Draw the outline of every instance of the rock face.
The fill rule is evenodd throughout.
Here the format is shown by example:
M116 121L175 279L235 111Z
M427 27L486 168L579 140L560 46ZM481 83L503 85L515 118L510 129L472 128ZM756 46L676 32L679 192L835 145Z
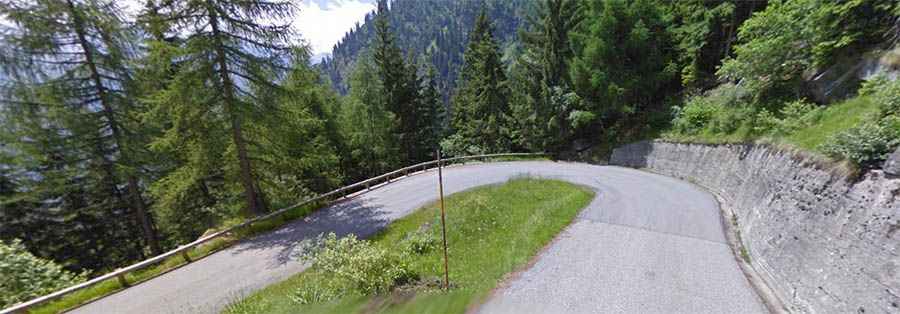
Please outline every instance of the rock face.
M900 313L900 179L886 176L882 171L870 171L854 181L835 168L798 154L760 145L706 145L657 142L639 142L614 149L609 164L641 168L692 181L711 189L727 201L722 207L736 215L743 243L749 252L751 264L791 312L822 313Z
M900 60L900 45L888 51L875 50L861 55L844 58L829 67L816 72L807 73L805 85L812 98L818 102L830 102L844 98L855 93L862 81L867 80L877 75L882 75L891 80L896 80L900 75L900 66L896 60Z
M900 176L900 147L898 147L888 158L885 162L883 168L884 172L896 176Z

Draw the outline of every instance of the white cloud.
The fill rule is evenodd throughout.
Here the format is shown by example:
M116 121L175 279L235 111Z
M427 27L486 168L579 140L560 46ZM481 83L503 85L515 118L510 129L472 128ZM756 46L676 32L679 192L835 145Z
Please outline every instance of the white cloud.
M330 53L332 48L357 22L362 23L366 14L374 10L375 6L372 0L304 0L299 3L299 12L292 21L292 26L300 35L305 40L310 44L313 55ZM131 20L143 9L143 2L138 0L121 0L117 2ZM11 26L5 16L0 15L0 25Z
M330 53L332 48L357 22L362 23L366 14L375 9L375 4L360 0L334 0L323 7L314 1L304 2L299 5L300 12L295 18L293 25L296 31L310 44L313 54Z

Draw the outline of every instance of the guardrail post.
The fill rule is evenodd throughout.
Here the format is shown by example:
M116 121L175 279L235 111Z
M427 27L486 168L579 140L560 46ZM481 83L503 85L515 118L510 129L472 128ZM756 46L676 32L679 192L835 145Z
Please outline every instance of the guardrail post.
M183 258L187 263L191 263L192 261L188 253L188 250L186 249L181 252L181 254Z
M116 276L118 280L118 281L122 287L129 287L129 285L125 277L125 273L121 273Z

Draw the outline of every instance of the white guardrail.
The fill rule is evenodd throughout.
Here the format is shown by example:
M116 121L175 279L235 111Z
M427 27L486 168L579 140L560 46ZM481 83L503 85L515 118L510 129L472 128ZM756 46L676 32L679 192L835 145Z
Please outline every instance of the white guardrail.
M181 254L188 263L192 262L187 254L188 250L240 228L248 226L255 222L271 218L284 213L292 209L325 200L330 202L332 197L338 200L352 193L370 189L371 187L384 182L390 183L393 178L404 176L420 171L425 171L436 166L439 160L434 160L406 167L375 177L342 187L270 213L247 220L242 223L202 237L192 242L172 250L137 263L114 271L73 286L0 310L0 314L19 313L26 313L29 308L57 299L69 294L92 286L104 281L117 278L124 287L128 285L124 276L129 273L158 263L169 257ZM442 159L443 163L463 162L471 160L479 160L486 161L492 158L544 156L544 153L502 153L498 154L475 155Z

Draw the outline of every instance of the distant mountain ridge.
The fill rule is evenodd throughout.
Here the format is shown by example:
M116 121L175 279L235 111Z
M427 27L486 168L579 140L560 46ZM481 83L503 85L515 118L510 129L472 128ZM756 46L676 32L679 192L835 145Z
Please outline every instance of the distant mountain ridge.
M473 0L444 1L440 0L393 0L390 5L390 26L400 48L422 65L432 64L436 67L438 75L438 86L446 99L453 88L463 59L463 53L468 42L467 38L476 18L483 6L491 20L494 28L494 35L505 50L514 52L517 30L530 3L526 0L511 0L495 1ZM366 15L363 25L358 25L348 32L333 49L330 57L325 58L317 65L329 79L336 90L343 94L348 93L347 79L352 71L356 60L367 51L374 36L374 20L375 16L374 12Z

